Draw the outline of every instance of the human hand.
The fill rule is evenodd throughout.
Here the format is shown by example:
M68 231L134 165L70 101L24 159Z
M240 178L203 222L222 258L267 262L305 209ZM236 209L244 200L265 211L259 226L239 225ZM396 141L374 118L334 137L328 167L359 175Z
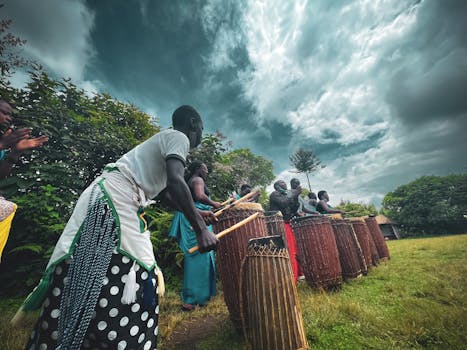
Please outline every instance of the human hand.
M10 128L1 136L0 141L0 149L4 149L9 148L25 138L29 138L32 131L32 128L21 128L14 130Z
M215 209L221 208L219 207L222 207L222 204L219 202L214 201L213 200L212 205Z
M14 145L14 149L19 152L22 152L29 149L33 149L37 148L41 146L46 142L48 141L48 137L46 135L42 135L36 138L28 138L22 139Z
M197 236L199 250L201 253L210 251L211 250L215 250L219 241L217 237L211 232L208 231L207 228L204 228L199 236Z
M294 195L297 197L301 194L302 190L302 188L300 185L298 186L294 189Z
M216 216L211 211L199 210L200 215L202 216L204 220L207 225L211 225L217 222L218 220Z

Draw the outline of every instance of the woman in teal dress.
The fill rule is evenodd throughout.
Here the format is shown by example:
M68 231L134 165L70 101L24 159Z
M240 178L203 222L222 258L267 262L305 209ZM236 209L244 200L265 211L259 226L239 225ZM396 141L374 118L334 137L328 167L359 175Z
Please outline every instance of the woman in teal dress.
M204 305L211 297L216 295L215 255L213 250L207 253L201 253L198 251L189 254L188 250L197 245L196 235L185 216L180 212L176 212L172 224L169 235L177 240L179 245L185 256L184 263L184 271L183 288L181 293L182 307L185 311L194 309L196 305ZM204 184L208 174L207 166L203 163L195 160L190 166L189 171L191 175L187 181L196 207L201 210L210 210L213 208L219 208L221 204L209 198L209 192ZM208 229L213 230L209 226Z

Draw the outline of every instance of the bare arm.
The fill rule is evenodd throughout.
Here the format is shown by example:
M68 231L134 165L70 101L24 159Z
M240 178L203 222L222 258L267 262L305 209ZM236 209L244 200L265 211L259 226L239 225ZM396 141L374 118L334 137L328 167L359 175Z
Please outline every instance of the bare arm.
M215 208L219 208L221 205L220 203L212 200L207 196L204 189L205 185L204 180L200 177L198 176L191 178L190 185L193 191L194 200L200 202L204 204L209 205Z
M190 191L184 179L184 167L182 161L174 158L170 158L166 160L167 176L167 190L172 201L176 206L186 217L192 226L197 236L198 244L200 248L200 252L204 252L215 249L218 243L218 239L212 233L207 230L206 225L203 218L194 205Z
M327 204L327 202L323 200L322 199L319 203L322 208L328 213L344 213L344 211L330 208Z

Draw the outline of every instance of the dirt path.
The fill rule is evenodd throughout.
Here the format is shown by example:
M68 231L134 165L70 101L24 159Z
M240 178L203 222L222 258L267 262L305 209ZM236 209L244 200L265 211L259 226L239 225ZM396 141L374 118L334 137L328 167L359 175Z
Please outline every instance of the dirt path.
M186 350L198 350L197 343L216 333L222 322L223 317L219 316L206 316L204 317L196 317L185 321L178 325L171 335L171 340L166 345L167 349Z

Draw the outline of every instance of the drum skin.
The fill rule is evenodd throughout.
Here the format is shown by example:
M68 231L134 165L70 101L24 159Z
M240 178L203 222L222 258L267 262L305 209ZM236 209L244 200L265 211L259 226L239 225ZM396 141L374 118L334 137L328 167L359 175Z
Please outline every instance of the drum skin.
M306 281L312 287L317 288L322 287L328 289L337 289L341 287L342 281L342 273L337 246L330 219L324 216L308 216L305 217L293 219L291 223L297 241L298 255Z
M264 216L264 212L260 204L254 203L241 203L223 212L219 217L219 221L214 226L214 232L218 233L232 226L242 220L256 213L260 213L258 217L219 240L217 251L218 268L223 288L224 299L228 308L232 322L237 329L241 330L241 322L239 298L239 278L241 265L247 251L248 241L253 238L267 236L267 230Z

